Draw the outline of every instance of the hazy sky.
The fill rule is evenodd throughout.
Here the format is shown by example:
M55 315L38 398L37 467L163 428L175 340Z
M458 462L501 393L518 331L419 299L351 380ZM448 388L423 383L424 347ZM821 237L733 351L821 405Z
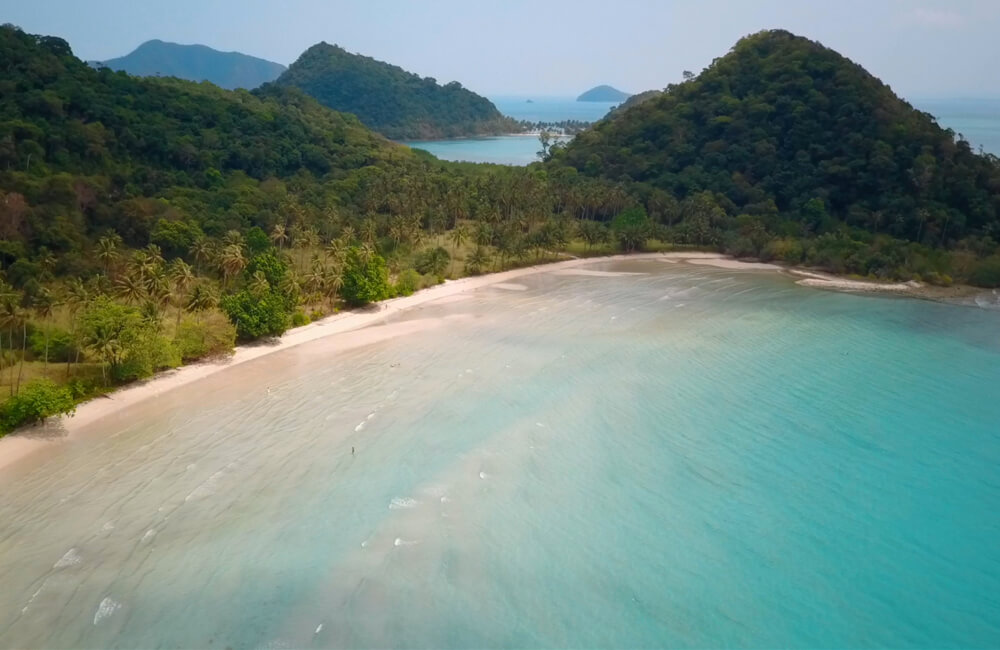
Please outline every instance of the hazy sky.
M86 59L105 59L125 54L147 39L204 44L222 50L236 50L288 65L310 44L323 40L392 63L443 83L454 79L482 94L574 95L594 85L605 82L632 93L678 81L684 68L697 72L723 53L742 35L767 28L782 28L816 39L862 64L906 97L961 96L1000 96L1000 0L428 0L423 2L396 0L157 0L0 0L0 22L11 22L30 32L57 35L68 40L77 56Z

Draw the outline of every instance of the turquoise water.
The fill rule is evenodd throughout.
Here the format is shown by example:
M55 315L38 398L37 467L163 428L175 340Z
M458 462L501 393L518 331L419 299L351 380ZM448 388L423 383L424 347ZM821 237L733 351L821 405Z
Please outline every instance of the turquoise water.
M643 275L579 276L545 273L515 280L524 290L485 289L461 300L429 305L393 319L444 325L344 353L321 342L281 352L163 395L0 482L0 647L561 647L997 647L1000 643L1000 426L1000 311L805 290L784 276L636 261L588 267Z
M520 135L454 139L433 141L413 141L401 143L412 147L424 150L443 160L480 163L491 163L520 166L526 165L539 160L537 153L541 148L539 139L534 136Z
M428 151L437 157L445 160L471 162L483 162L523 166L538 160L537 153L541 148L537 137L523 136L501 136L495 137L403 142L403 144ZM588 122L600 120L616 104L599 102L576 102L574 98L533 96L502 96L490 98L503 114L519 120L557 122L571 119ZM533 99L531 104L526 99Z
M981 145L986 152L1000 155L1000 99L920 99L912 102L914 106L935 116L941 125L964 135L977 151ZM425 150L444 160L497 163L511 165L526 165L537 160L536 152L540 149L537 138L507 136L503 137L411 142L404 143ZM556 121L574 119L591 122L601 119L614 104L577 102L572 98L534 98L534 103L526 103L527 96L491 98L503 114L520 119L535 121Z

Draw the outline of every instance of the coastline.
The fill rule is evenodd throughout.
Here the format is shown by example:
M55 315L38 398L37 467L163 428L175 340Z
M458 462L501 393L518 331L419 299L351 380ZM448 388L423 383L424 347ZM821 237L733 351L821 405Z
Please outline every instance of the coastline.
M736 270L788 273L802 277L795 283L807 287L850 292L883 292L910 297L939 300L973 295L976 290L970 287L955 287L949 294L945 288L927 287L918 283L882 283L849 279L808 270L773 264L741 261L719 253L693 251L626 254L571 259L534 265L495 273L452 280L417 292L410 296L389 299L360 310L335 314L310 324L290 330L275 341L237 346L233 354L221 359L205 360L160 373L150 378L80 404L73 415L54 418L45 424L27 427L0 438L0 472L44 449L51 449L74 438L86 427L104 418L166 392L265 356L328 337L347 336L338 347L348 349L363 346L413 331L413 327L401 327L381 331L370 327L383 321L388 317L424 304L444 299L456 299L463 294L494 285L509 289L522 288L511 280L544 272L560 272L595 263L625 260L658 260L670 264L684 263Z

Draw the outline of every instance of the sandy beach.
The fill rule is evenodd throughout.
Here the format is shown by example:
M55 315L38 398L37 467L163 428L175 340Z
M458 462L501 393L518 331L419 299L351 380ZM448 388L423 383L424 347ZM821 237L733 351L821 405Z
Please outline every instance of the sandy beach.
M609 261L654 259L669 263L687 263L736 270L792 273L803 277L797 283L804 286L845 291L883 291L920 297L923 287L918 283L881 283L853 280L770 264L739 261L718 253L696 252L671 252L667 253L649 253L573 259L451 281L420 291L411 296L388 300L358 311L344 312L289 331L277 340L238 346L233 354L222 359L203 361L160 373L149 379L79 405L74 415L50 420L43 426L28 427L0 439L0 471L39 451L72 440L84 427L143 401L258 358L321 339L337 338L328 342L332 349L347 350L441 324L445 321L414 320L378 328L368 326L385 323L387 317L429 302L462 300L470 292L490 285L510 292L526 289L512 280L541 272L569 275L617 276L634 274L587 270L579 267Z

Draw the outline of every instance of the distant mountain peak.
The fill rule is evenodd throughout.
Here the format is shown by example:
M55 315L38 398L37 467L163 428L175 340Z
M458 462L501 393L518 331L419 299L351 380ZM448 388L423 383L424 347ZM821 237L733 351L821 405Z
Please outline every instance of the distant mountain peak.
M131 54L97 63L116 70L121 70L137 76L171 76L198 82L208 81L226 89L244 88L252 89L277 78L285 69L283 65L237 52L223 52L201 44L181 44L155 39L151 39L139 45Z

